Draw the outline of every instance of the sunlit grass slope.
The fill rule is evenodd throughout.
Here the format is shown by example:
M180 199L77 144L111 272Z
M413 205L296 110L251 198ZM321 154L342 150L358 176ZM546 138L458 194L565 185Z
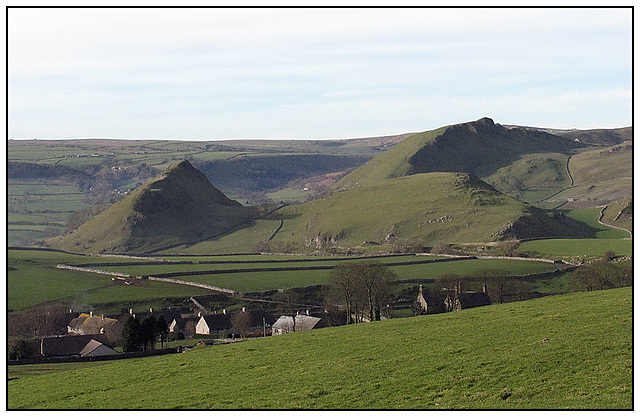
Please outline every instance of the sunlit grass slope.
M123 408L256 409L279 408L353 409L357 408L396 409L630 409L632 405L632 318L631 288L556 296L522 302L495 305L457 312L316 330L229 345L203 347L185 353L160 357L117 361L67 370L61 367L48 369L9 367L8 374L21 377L8 383L8 408L117 409Z
M490 186L470 174L440 172L436 173L418 174L357 185L352 188L303 205L286 207L276 213L284 222L283 228L275 237L275 241L293 241L313 247L319 239L336 242L341 246L347 247L361 244L365 241L387 243L389 236L406 239L420 239L429 244L440 242L483 242L497 240L507 233L517 233L519 237L584 236L585 231L574 225L557 221L530 206L498 192Z
M143 252L171 245L199 241L225 232L250 219L250 212L239 203L228 198L211 184L207 178L186 160L171 167L158 177L133 191L130 195L114 204L106 210L82 225L72 234L49 241L52 245L58 248L80 253L121 252Z

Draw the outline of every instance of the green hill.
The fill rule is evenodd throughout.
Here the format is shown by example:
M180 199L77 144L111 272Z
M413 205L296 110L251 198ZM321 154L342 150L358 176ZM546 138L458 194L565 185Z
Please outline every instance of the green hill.
M522 302L494 305L456 312L321 329L220 346L202 346L186 353L149 358L79 364L54 364L8 367L8 377L20 377L7 383L7 409L424 409L632 409L633 403L632 288L623 288L548 297Z
M207 178L186 160L167 169L163 174L135 190L126 197L78 228L74 233L47 241L51 246L69 251L87 253L114 252L143 252L167 246L202 240L228 231L239 224L250 221L251 213L239 203L228 198L211 184Z
M282 243L289 242L308 248L352 247L364 244L377 245L409 240L429 245L441 242L454 243L495 241L507 237L579 236L588 237L590 232L582 225L561 215L551 215L503 194L471 174L444 172L436 172L360 183L347 190L335 192L330 196L301 205L285 207L275 213L274 218L283 220L283 226L272 241Z
M543 132L521 128L507 128L494 123L490 118L484 118L477 121L448 126L409 137L386 152L374 158L339 181L335 187L348 188L356 184L376 180L429 172L462 172L471 173L482 178L495 173L498 169L506 167L520 159L523 155L535 153L568 152L583 146L576 142Z

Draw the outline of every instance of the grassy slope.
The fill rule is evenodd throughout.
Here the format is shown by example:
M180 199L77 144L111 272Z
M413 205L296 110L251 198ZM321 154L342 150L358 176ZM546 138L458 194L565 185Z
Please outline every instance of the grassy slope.
M623 144L604 149L600 149L579 153L571 158L569 166L576 185L590 184L620 178L629 178L633 176L632 159L633 150L630 141Z
M357 183L367 183L376 180L428 172L467 172L484 178L517 161L524 155L538 153L565 153L581 146L566 139L544 133L522 129L508 129L496 124L490 119L484 118L477 121L449 126L411 136L388 151L374 158L339 181L334 187L350 188Z
M9 250L6 263L10 269L7 274L8 302L7 309L16 311L29 308L42 303L58 302L68 306L77 305L105 306L112 305L114 309L101 311L109 314L120 311L120 308L144 302L157 304L162 297L188 297L192 295L209 294L208 290L156 282L148 282L140 286L125 286L112 282L110 277L81 272L55 269L57 263L74 263L118 261L123 263L126 259L92 258L47 251L23 251Z
M274 241L306 243L315 236L339 237L339 246L352 246L361 244L365 241L384 243L388 234L395 233L399 238L412 239L421 239L427 244L442 242L473 242L498 240L502 231L523 216L534 218L540 228L528 227L521 228L522 235L529 233L533 236L563 236L572 235L570 230L559 230L561 225L548 219L525 204L497 192L485 183L461 173L426 173L365 183L322 199L298 206L289 206L277 212L278 217L284 219L284 226L276 236Z
M48 241L52 246L70 251L88 253L113 252L141 252L181 242L197 241L228 230L234 226L249 219L249 211L236 202L230 200L221 192L211 185L204 175L185 162L172 167L158 177L133 191L130 195L114 204L69 235Z
M603 221L606 223L625 228L629 230L633 230L633 202L631 197L627 197L610 203L605 211ZM627 237L623 231L624 237Z
M286 408L350 409L356 408L413 409L590 409L595 408L628 409L632 407L632 315L631 288L565 295L431 316L424 316L306 332L229 345L205 347L182 354L151 358L118 361L67 370L58 366L39 372L37 368L9 367L9 376L20 375L20 379L8 382L8 408L114 409L119 408L189 408L193 409Z

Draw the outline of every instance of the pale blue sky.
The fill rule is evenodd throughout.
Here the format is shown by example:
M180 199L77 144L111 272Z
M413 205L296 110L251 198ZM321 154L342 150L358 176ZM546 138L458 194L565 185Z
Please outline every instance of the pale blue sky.
M632 80L631 9L422 9L9 9L9 138L138 138L173 139L290 138L310 139L362 137L421 131L489 116L499 123L562 128L611 128L631 125Z

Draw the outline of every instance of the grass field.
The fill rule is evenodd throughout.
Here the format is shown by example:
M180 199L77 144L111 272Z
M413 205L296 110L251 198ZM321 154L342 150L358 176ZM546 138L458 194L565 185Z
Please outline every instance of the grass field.
M576 220L580 221L597 230L595 237L599 239L621 239L628 238L629 234L626 232L621 230L610 228L599 223L598 220L601 209L602 208L597 207L593 208L577 209L567 213L567 216Z
M188 276L176 277L182 280L207 284L242 292L264 291L272 289L298 287L321 284L325 284L329 281L331 270L312 270L308 271L286 271L274 272L270 271ZM461 275L473 275L476 271L487 270L503 270L513 275L522 275L533 273L549 272L556 269L557 265L531 261L487 260L480 259L451 262L414 265L393 266L389 268L398 275L398 279L435 279L446 273L453 273Z
M209 291L193 287L146 281L135 286L124 286L107 276L75 271L55 269L56 264L97 264L107 262L137 263L142 260L131 258L86 256L47 251L9 250L7 263L10 268L8 276L9 296L8 310L20 310L44 303L58 301L70 305L102 307L105 313L118 312L122 308L137 302L158 307L166 297L186 297L208 293ZM310 266L338 265L352 260L337 260L331 257L307 257L279 255L247 255L243 256L199 257L165 257L171 260L188 260L190 264L94 266L101 270L128 273L132 275L150 275L168 272L225 269L301 267ZM175 278L187 281L207 284L242 292L262 291L325 284L329 281L331 270L289 271L273 271L243 272L196 276L180 276ZM391 270L397 274L399 279L435 279L446 273L455 273L461 275L472 275L479 270L503 270L512 275L522 275L554 271L558 265L532 261L472 259L459 261L426 264L391 266ZM377 259L384 263L424 260L431 257L408 255ZM213 264L201 264L197 261L212 261L220 262ZM223 263L247 259L248 263ZM251 263L258 260L267 262Z
M183 354L89 364L21 366L9 366L8 375L20 377L7 383L8 409L408 409L631 409L633 405L632 308L632 288L619 289L548 297L522 302L490 306L440 315L424 316L309 331L228 345L199 347Z
M96 258L45 251L31 251L9 250L8 255L8 272L7 276L8 300L7 310L16 311L32 307L42 303L60 302L70 306L112 306L102 312L109 314L117 312L127 304L140 303L157 303L162 299L168 297L184 297L211 293L202 289L158 282L150 282L135 286L125 286L113 281L107 276L75 271L55 269L55 265L59 263L87 262ZM110 258L99 258L104 261Z
M591 258L604 256L605 252L612 251L619 256L632 256L633 240L611 239L548 239L546 240L541 240L525 242L520 245L518 250L524 252L532 252L538 256L553 256L557 258L590 257Z

